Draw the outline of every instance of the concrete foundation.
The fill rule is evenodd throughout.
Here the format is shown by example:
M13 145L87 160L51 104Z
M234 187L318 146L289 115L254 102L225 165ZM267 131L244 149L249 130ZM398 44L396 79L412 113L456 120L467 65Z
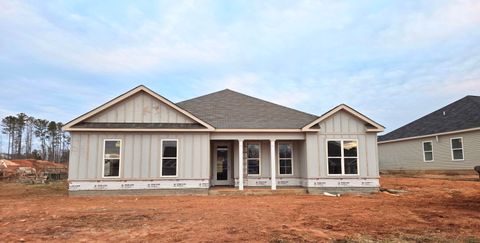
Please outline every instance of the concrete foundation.
M379 192L379 188L375 187L310 187L306 189L308 193L314 195L318 195L322 194L326 192L334 194L367 194Z
M159 190L99 190L95 191L93 190L73 191L69 191L69 196L130 196L134 195L143 196L175 196L179 195L192 196L196 196L201 195L205 196L209 194L209 189L161 189Z

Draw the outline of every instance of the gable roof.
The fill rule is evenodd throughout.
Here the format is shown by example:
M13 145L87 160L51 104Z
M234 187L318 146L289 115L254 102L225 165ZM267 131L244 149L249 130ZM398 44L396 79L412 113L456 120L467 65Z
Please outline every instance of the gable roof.
M379 142L391 142L399 140L404 140L416 138L429 135L435 135L443 133L453 132L467 129L480 128L480 96L467 96L431 113L412 122L397 129L385 135L379 137Z
M163 126L155 126L139 127L135 125L129 124L126 126L122 126L122 124L117 124L113 126L108 126L92 127L92 125L84 122L89 118L93 117L95 115L136 94L140 92L145 92L177 111L197 122L203 126L202 130L215 130L211 125L195 116L189 112L179 107L175 104L162 96L142 85L140 85L133 89L96 108L93 110L82 115L67 123L62 129L66 131L84 130L99 129L111 130L134 129L142 129L146 131L149 130L168 130L185 129L181 127L172 127L165 123Z
M312 121L318 118L317 116L266 101L227 89L178 103L177 105L193 114L218 129L297 129L299 130Z
M367 132L380 132L384 131L384 127L381 125L372 120L366 116L345 104L341 104L336 107L325 113L315 120L308 124L301 129L304 131L308 131L312 129L312 127L336 113L342 110L343 110L351 114L357 118L363 121L368 125L367 130Z

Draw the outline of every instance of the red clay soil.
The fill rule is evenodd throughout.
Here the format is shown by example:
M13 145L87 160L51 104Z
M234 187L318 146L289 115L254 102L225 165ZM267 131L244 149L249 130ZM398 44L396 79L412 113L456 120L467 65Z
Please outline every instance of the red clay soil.
M48 161L40 160L11 160L11 162L12 162L19 165L19 167L31 167L37 169L37 170L47 168L66 168L66 165L64 164L56 163Z
M19 167L26 167L33 168L37 171L42 171L46 169L59 169L66 170L67 168L68 167L64 164L56 163L48 161L28 159L29 160L1 160L8 162L7 164L7 168L2 168L3 170L11 172L15 172Z
M239 241L260 242L319 242L339 240L356 242L373 240L425 242L480 241L480 181L473 181L387 177L381 180L382 186L387 188L408 190L399 196L382 193L360 196L350 195L341 197L280 195L262 196L125 196L103 197L70 197L66 195L65 184L41 185L0 184L0 241L88 241L211 242L235 242Z

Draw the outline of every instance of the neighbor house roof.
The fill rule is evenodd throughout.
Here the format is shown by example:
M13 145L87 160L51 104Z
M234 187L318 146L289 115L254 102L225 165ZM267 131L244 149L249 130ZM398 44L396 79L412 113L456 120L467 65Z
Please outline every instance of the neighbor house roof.
M286 107L263 100L246 95L227 89L178 103L176 104L217 129L300 129L319 117L317 116Z
M467 96L427 115L395 130L385 135L379 137L379 142L384 142L409 139L419 137L463 130L476 128L480 128L480 96Z

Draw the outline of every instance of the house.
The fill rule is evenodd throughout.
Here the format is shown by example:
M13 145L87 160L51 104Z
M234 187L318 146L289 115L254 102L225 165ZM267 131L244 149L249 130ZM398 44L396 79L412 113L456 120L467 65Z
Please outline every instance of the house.
M225 90L177 103L172 102L144 86L139 86L127 92L66 124L63 129L71 133L71 148L69 164L69 189L72 193L77 191L155 189L177 189L175 193L190 192L205 193L212 186L234 186L241 190L247 187L266 187L275 190L279 187L306 187L310 193L333 190L375 191L379 186L379 172L377 152L377 133L383 131L384 127L346 105L340 105L320 116L309 114L229 90Z
M480 96L467 96L459 100L427 115L385 135L379 137L379 149L380 167L381 171L410 171L414 172L419 171L473 171L474 166L480 165Z

